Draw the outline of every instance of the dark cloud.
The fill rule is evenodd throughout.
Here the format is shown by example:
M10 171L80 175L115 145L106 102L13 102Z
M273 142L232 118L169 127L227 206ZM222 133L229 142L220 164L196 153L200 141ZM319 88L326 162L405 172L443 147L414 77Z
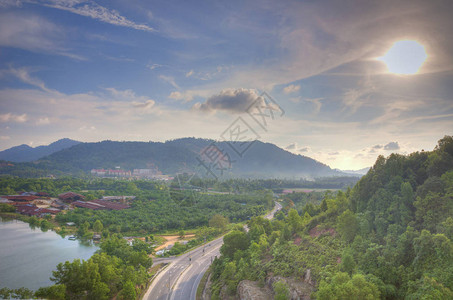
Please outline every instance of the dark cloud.
M328 153L328 155L335 156L335 155L339 155L339 152L330 152L332 153Z
M258 95L256 93L254 90L242 89L229 89L221 91L219 94L210 97L203 103L196 103L193 107L193 109L202 111L211 112L221 110L227 111L233 113L244 113L254 102L259 101L264 101L264 99Z
M397 143L399 142L391 142L389 143L384 146L384 150L399 150L400 148L399 144Z
M309 150L309 148L308 147L304 147L304 148L299 149L299 152L308 152Z
M380 149L384 147L381 145L376 145L371 148L376 149Z
M289 150L293 150L297 148L297 144L295 143L293 143L289 145L284 149Z

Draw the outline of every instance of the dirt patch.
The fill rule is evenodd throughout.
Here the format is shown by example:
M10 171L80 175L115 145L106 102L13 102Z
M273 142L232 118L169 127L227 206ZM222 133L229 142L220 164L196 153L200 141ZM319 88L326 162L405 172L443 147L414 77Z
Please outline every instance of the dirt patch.
M300 237L296 237L294 241L294 244L299 246L301 244L302 240L302 238Z
M332 228L324 229L320 229L319 226L316 226L316 227L310 230L309 233L311 237L318 237L321 235L327 234L333 236L334 236L337 234L335 230Z
M196 236L193 234L187 234L189 235L185 235L184 239L179 239L181 238L177 235L175 235L159 236L166 240L165 243L155 248L155 251L158 251L163 249L171 245L173 245L177 242L188 241L194 238Z

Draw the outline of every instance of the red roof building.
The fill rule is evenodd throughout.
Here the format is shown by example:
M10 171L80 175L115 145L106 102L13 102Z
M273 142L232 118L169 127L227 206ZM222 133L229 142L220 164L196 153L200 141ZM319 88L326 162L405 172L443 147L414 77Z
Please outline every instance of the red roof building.
M3 196L3 198L17 202L29 202L39 198L38 196L28 195L11 195L7 196Z
M20 205L16 206L16 211L24 215L41 217L48 214L55 214L61 211L57 209L53 209L39 208L34 205L28 204L26 205Z
M128 205L101 200L93 200L91 201L86 201L88 202L80 201L76 201L72 203L73 206L81 208L87 208L95 210L120 210L130 208L130 206Z
M85 198L84 196L76 193L71 192L67 192L67 193L60 194L58 195L59 199L68 202L80 200L84 200Z

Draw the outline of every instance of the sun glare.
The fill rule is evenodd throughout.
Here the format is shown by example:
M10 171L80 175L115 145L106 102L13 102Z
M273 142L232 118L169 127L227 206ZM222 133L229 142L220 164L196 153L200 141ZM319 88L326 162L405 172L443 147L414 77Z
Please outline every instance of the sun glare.
M407 75L416 74L424 63L428 56L423 45L413 40L404 40L394 43L393 45L387 53L383 57L379 57L378 60L383 61L386 65L389 72L396 74L400 74Z

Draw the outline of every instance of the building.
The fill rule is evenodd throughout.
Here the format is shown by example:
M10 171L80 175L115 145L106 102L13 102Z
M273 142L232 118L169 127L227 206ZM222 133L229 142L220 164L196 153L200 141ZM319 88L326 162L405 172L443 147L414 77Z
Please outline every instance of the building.
M118 169L106 169L108 170L102 169L92 169L90 173L94 176L105 177L131 177L132 175L131 171L124 170Z
M78 200L74 202L71 204L75 207L92 209L93 210L121 210L125 209L130 208L130 206L125 204L111 202L102 200L98 200L86 201L86 202Z
M68 193L59 194L58 197L61 200L66 202L70 202L80 200L84 200L85 198L84 196L76 193L70 192L66 192Z
M34 205L28 204L24 205L20 205L16 206L16 211L24 215L31 216L43 217L43 216L52 214L56 214L61 211L57 209L39 208Z

